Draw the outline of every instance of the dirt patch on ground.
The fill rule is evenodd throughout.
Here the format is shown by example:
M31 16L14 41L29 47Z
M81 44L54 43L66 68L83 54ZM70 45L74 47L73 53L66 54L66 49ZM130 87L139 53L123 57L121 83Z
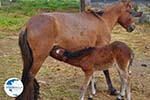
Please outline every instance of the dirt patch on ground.
M120 26L115 27L115 28L112 34L112 41L117 40L123 41L129 45L133 50L135 54L135 59L131 68L132 73L131 82L131 87L132 99L135 100L148 100L149 97L150 99L150 86L149 88L150 82L150 25L137 25L137 26L136 30L132 33L127 33L124 29L120 28ZM79 96L79 89L84 77L84 73L79 69L64 63L55 60L50 57L48 57L37 76L37 78L40 84L41 99L44 100L78 100ZM21 77L22 69L22 63L20 53L20 51L18 47L18 33L16 36L16 33L0 32L3 36L0 39L0 88L1 88L0 92L0 96L1 100L13 100L4 93L3 89L3 85L6 79L10 78L11 77ZM102 72L97 72L96 75L97 90L97 94L94 96L94 100L115 100L115 98L117 97L108 95L107 90L106 84L104 76ZM116 68L111 68L110 71L114 87L119 91L120 83L118 76L118 74L115 69Z

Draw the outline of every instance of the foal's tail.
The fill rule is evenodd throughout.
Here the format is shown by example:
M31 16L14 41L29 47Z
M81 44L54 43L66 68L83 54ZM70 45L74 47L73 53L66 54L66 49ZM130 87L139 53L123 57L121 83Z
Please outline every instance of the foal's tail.
M130 70L130 66L132 66L134 58L134 53L131 49L131 55L128 67L128 71L130 75L131 74Z
M25 31L22 31L19 37L19 45L21 52L23 63L23 70L22 77L21 81L22 81L24 86L24 90L22 94L18 97L17 96L16 100L24 100L24 96L26 99L25 95L26 97L25 93L26 87L29 81L29 72L32 66L33 62L33 58L32 51L28 43L27 38L27 29L23 30ZM34 88L33 86L34 93L34 97L33 96L28 96L28 97L33 99L33 98L35 99L33 100L37 100L39 92L38 93L39 89L39 85L36 80L35 78L34 80L34 84L33 82Z
M131 58L129 65L130 67L133 63L134 58L134 54L132 50L131 56L130 60Z

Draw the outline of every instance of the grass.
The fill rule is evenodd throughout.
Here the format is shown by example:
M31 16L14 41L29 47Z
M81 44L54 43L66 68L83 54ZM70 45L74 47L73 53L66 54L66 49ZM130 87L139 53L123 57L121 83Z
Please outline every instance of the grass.
M3 33L5 32L0 32L0 40L6 39L7 35L8 34Z
M41 12L45 11L43 12L56 11L54 10L61 11L78 11L79 6L79 2L78 2L75 0L51 0L48 2L46 2L43 0L28 1L24 0L18 0L17 2L12 4L8 6L1 7L0 10L0 30L11 31L17 31L21 29L21 28L30 17L40 12Z
M22 26L23 26L27 19L25 17L21 17L15 16L17 17L7 16L1 16L0 14L0 29L3 30L8 31L6 30L11 31L16 31L20 30Z

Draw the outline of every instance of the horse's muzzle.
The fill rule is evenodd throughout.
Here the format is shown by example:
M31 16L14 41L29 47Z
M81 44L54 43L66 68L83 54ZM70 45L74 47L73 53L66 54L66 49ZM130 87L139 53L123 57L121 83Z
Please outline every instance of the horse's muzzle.
M135 27L135 25L133 25L127 28L127 32L131 32L134 31Z

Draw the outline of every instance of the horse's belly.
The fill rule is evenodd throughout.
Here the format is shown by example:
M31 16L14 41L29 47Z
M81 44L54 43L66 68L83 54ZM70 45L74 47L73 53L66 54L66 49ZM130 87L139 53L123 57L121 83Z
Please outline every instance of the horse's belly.
M57 37L55 43L55 45L58 45L65 48L69 50L76 50L87 47L91 46L92 47L96 45L96 35L92 34L85 34L87 35L82 34L78 35L80 34L62 34L62 35Z

